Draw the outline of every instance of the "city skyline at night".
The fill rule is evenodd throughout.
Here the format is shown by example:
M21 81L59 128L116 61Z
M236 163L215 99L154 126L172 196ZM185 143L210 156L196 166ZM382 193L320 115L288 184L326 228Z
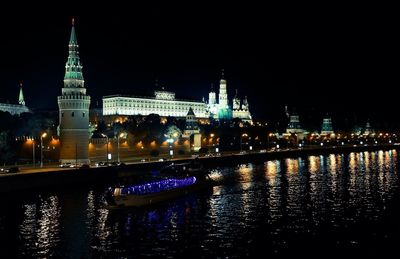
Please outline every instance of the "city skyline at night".
M252 6L234 6L227 9L223 6L200 6L183 10L161 5L139 7L129 12L117 11L112 8L108 11L89 12L85 6L78 10L46 13L33 13L21 11L21 15L17 17L5 15L1 18L5 28L5 37L0 43L1 49L7 49L3 61L5 66L1 73L1 102L15 102L19 90L18 83L23 79L25 96L28 107L39 109L57 109L56 99L42 98L44 93L48 96L57 96L57 89L62 86L63 64L66 60L65 45L68 37L65 33L72 17L76 17L88 92L92 95L92 107L101 102L102 96L116 94L152 95L155 78L169 90L173 91L183 98L200 99L207 96L212 83L217 86L221 71L224 67L229 86L227 96L234 97L236 88L242 96L247 94L254 119L264 119L282 123L285 104L299 112L302 117L313 116L317 125L326 113L332 114L333 125L364 124L369 119L378 127L396 127L400 124L395 115L395 96L383 87L393 85L394 70L385 59L392 53L393 45L390 22L381 19L372 24L361 14L342 12L340 18L333 12L315 14L305 12L301 14L291 10L278 11L275 15ZM385 98L385 106L380 104Z

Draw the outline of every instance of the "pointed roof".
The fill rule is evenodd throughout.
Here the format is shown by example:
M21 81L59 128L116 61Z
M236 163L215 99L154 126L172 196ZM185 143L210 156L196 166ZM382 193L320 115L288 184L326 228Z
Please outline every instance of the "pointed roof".
M238 97L238 89L235 89L235 94L234 99L237 99Z
M194 112L192 108L193 107L190 107L188 112L187 115L187 116L191 116L189 115L194 116L195 116Z
M74 23L76 22L72 18L72 25L70 39L68 47L69 47L69 53L67 61L65 66L64 87L70 88L71 87L84 87L84 80L82 72L82 66L80 61L79 52L79 47L76 36Z
M213 88L213 83L211 83L211 87L210 92L215 92Z
M23 92L22 86L22 82L20 82L20 86L19 97L19 104L21 105L25 105L24 97Z
M78 45L77 41L77 37L76 36L74 24L75 22L74 23L74 18L72 18L72 26L70 38L69 44L72 45Z

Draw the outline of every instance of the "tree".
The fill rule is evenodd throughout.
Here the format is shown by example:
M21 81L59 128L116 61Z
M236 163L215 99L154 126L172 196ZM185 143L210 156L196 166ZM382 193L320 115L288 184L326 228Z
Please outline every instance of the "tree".
M3 163L9 163L13 161L15 157L16 152L15 151L15 145L12 145L12 139L9 132L3 131L1 132L0 133L0 161Z

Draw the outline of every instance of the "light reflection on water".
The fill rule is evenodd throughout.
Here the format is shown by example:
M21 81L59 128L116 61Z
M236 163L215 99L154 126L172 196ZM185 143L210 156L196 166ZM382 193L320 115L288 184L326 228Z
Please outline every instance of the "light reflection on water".
M236 258L249 257L259 252L265 255L289 254L297 249L313 245L309 253L321 249L330 249L341 255L353 250L358 254L362 251L374 252L381 239L389 242L400 224L389 215L400 215L392 204L399 201L399 182L397 168L397 150L368 152L296 158L268 161L260 165L248 163L229 168L214 168L213 173L219 184L211 189L189 195L151 208L110 211L104 207L103 187L53 193L42 193L28 199L9 201L13 206L0 214L0 256L5 251L13 253L17 257L70 257L79 258L160 256L165 257L187 256L196 257L231 257Z

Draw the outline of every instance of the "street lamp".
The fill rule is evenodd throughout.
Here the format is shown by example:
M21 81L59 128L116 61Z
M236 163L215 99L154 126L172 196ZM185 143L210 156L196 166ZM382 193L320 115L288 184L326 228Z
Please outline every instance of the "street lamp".
M33 167L35 167L35 142L33 137L27 140L30 140L32 143L32 155Z
M126 137L126 133L120 132L122 133L117 134L117 160L119 164L120 162L120 146L119 139L123 137Z
M240 137L240 150L242 153L242 139L243 137L247 137L249 135L247 133L243 133Z
M270 147L270 137L274 135L271 133L269 133L267 137L267 149L271 148Z
M167 141L169 144L169 153L172 159L173 156L173 153L172 144L174 140L173 138L168 138Z
M44 139L47 135L47 133L45 132L40 136L41 144L41 161L40 166L42 169L43 165L43 137Z
M109 139L107 135L103 134L101 134L102 136L106 138L107 143L106 144L106 163L108 167L108 145Z

